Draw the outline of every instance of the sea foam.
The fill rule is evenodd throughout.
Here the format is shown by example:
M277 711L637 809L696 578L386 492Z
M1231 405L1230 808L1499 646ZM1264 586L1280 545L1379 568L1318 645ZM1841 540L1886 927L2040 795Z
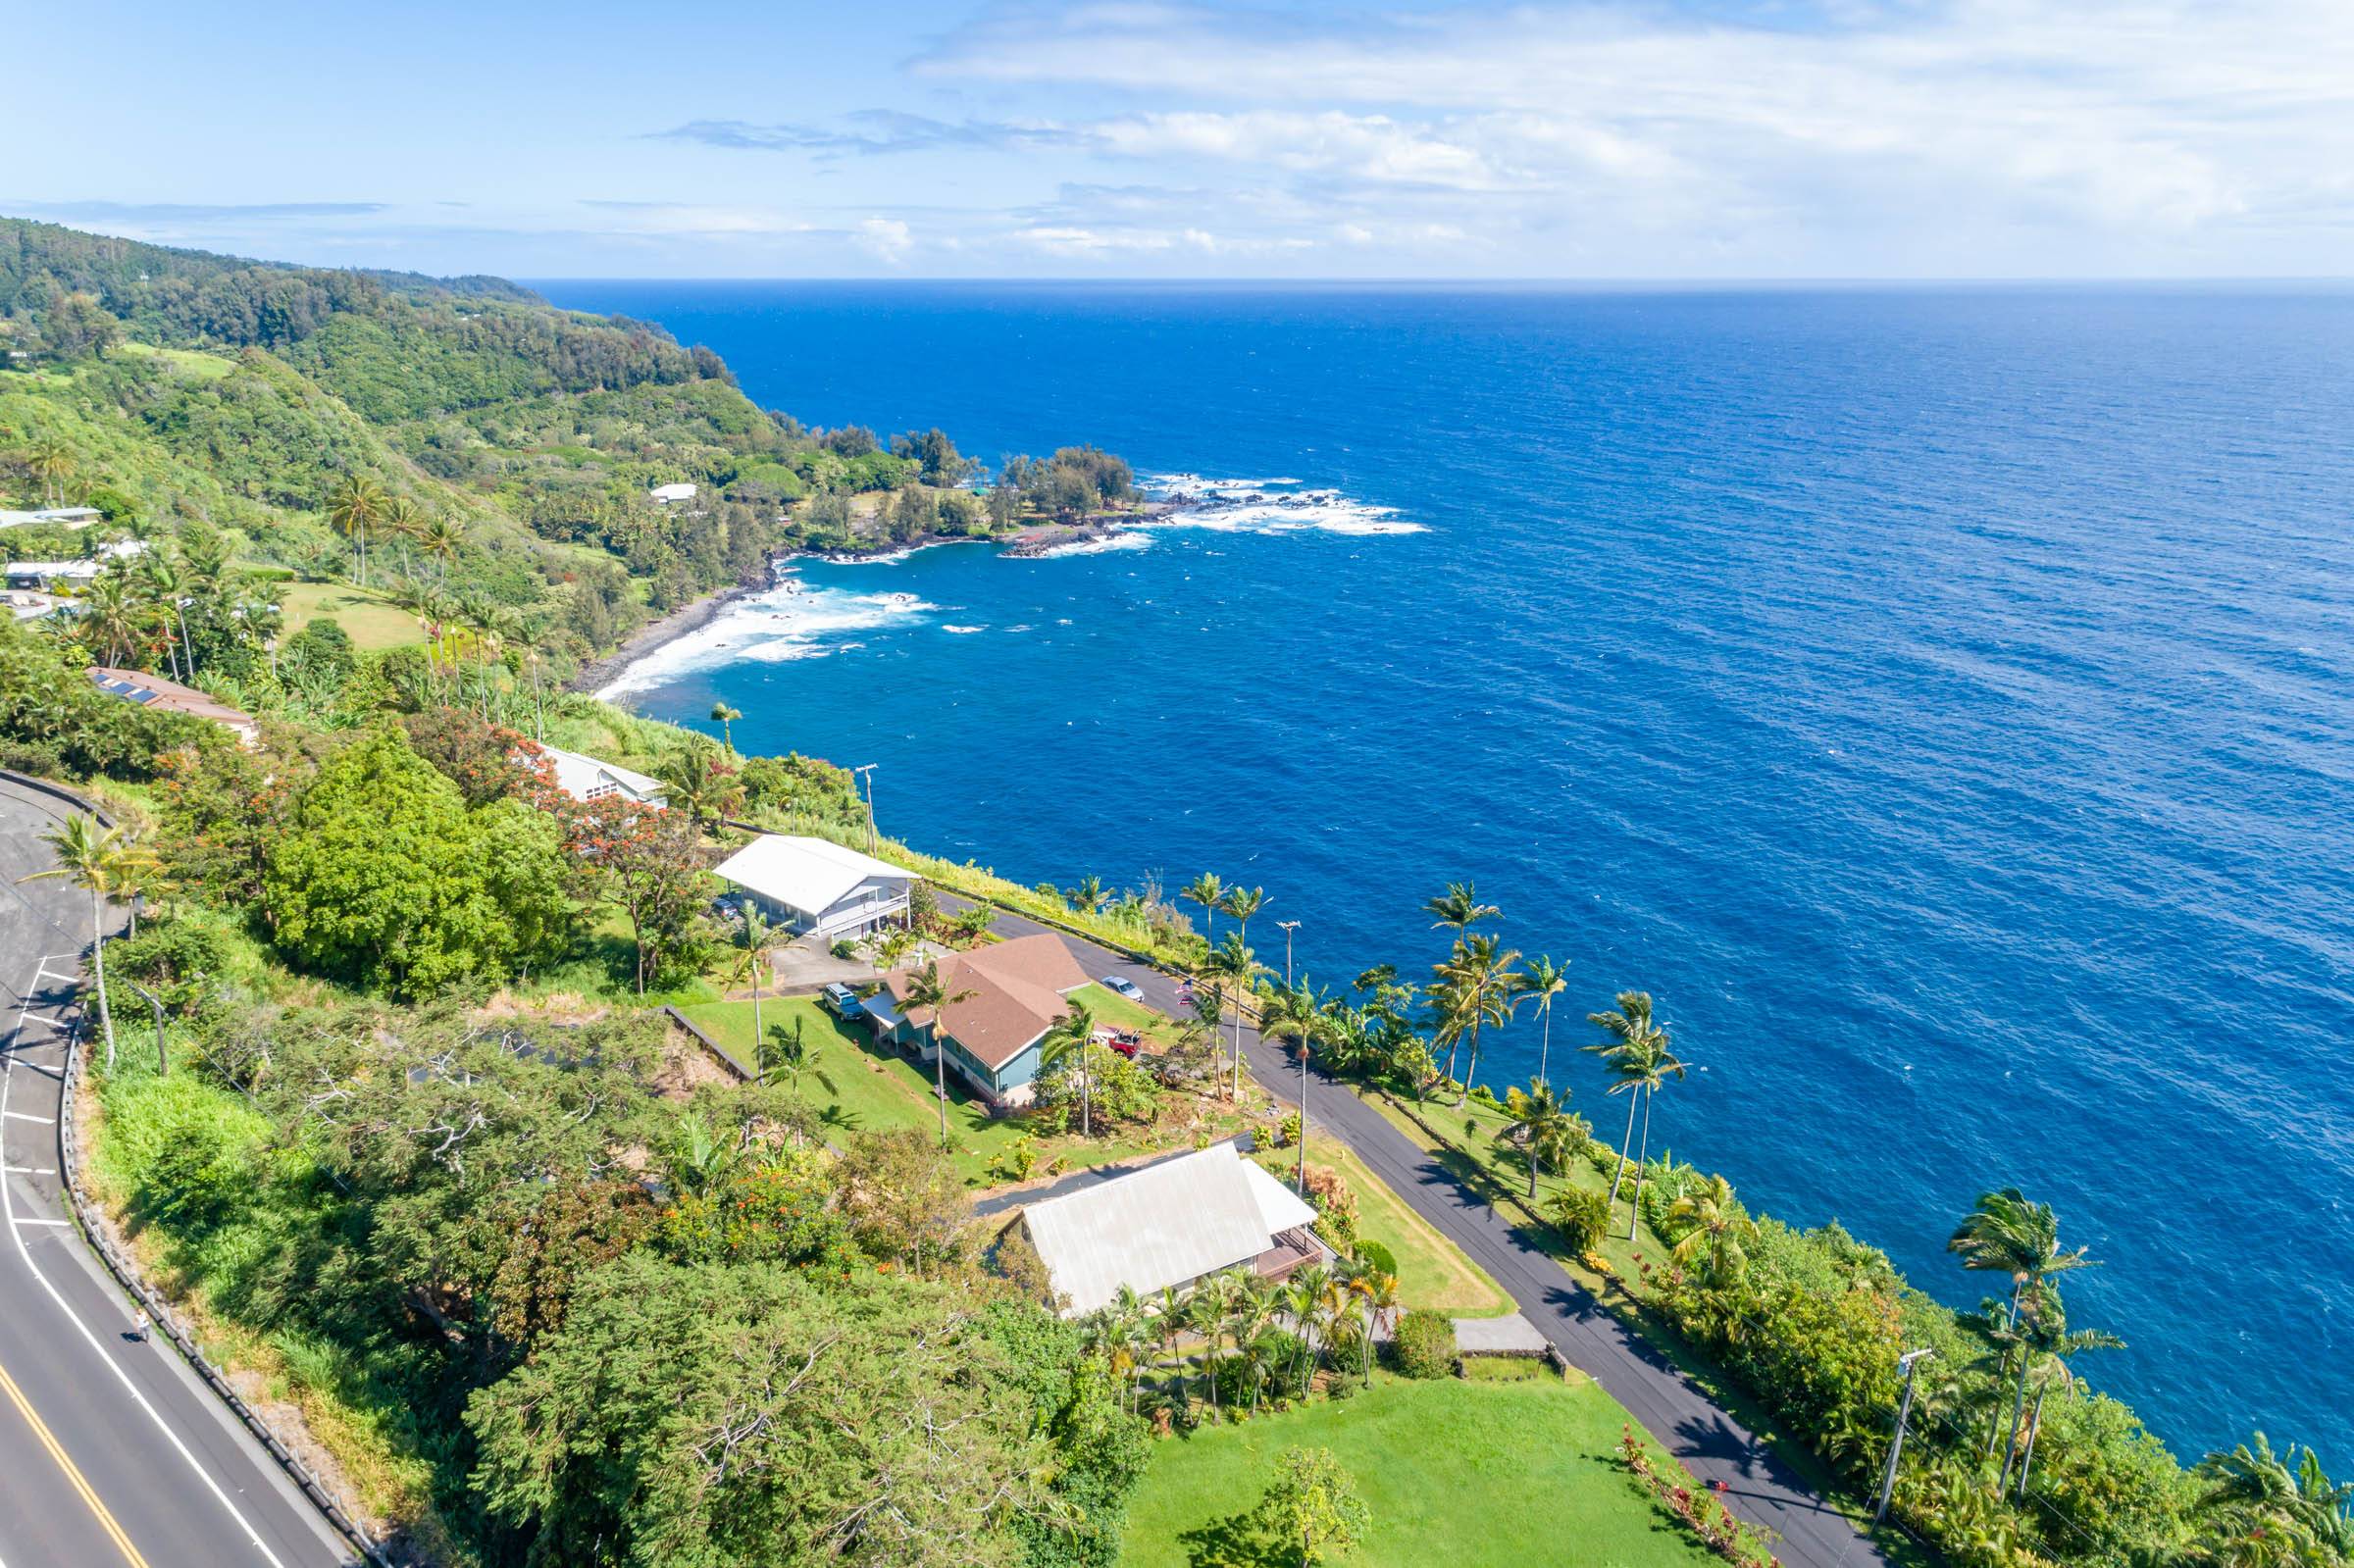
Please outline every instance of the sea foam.
M831 588L811 588L790 579L773 588L733 603L703 626L664 644L626 667L596 694L605 699L659 687L688 673L741 661L774 663L820 657L857 644L841 641L845 634L912 621L939 608L906 591L865 594Z
M1274 533L1313 531L1361 536L1400 535L1426 531L1425 526L1399 518L1394 507L1357 500L1332 488L1304 488L1296 478L1224 479L1184 473L1148 476L1144 485L1150 492L1176 502L1178 508L1150 526L1159 528L1193 528L1224 532Z

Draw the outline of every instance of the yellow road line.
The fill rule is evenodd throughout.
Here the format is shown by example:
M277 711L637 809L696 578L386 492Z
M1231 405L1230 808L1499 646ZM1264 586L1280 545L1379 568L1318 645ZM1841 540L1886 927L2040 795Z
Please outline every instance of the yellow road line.
M22 1391L4 1367L0 1367L0 1391L4 1391L95 1516L103 1529L133 1568L149 1568L145 1560L39 1416Z

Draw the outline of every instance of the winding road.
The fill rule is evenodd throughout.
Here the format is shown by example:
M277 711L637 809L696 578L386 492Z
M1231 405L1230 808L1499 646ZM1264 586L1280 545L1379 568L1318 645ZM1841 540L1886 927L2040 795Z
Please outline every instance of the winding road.
M1662 1353L1619 1320L1542 1249L1349 1087L1311 1070L1308 1092L1310 1136L1337 1137L1407 1203L1484 1268L1561 1355L1616 1398L1645 1430L1707 1486L1723 1485L1722 1498L1744 1519L1777 1534L1776 1554L1788 1568L1887 1568L1889 1558L1849 1518L1815 1492L1768 1445L1737 1422ZM1116 975L1133 981L1152 1007L1180 1016L1176 981L1150 966L1010 911L1001 911L992 930L1003 936L1051 932L1064 939L1090 977ZM1257 1081L1288 1105L1300 1101L1298 1063L1245 1030L1245 1058ZM951 908L964 900L943 897Z
M67 1050L93 924L88 896L62 880L21 881L54 864L42 836L74 808L44 792L0 778L0 1568L312 1568L360 1560L162 1337L134 1338L134 1308L93 1258L77 1228L61 1181L60 1118ZM135 1024L121 1035L127 1046L139 1037Z

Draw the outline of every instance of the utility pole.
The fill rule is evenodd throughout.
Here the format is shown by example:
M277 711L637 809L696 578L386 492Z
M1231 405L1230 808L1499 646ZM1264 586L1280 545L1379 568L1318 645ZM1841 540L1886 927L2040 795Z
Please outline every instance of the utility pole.
M1301 924L1298 920L1277 921L1278 926L1286 932L1286 966L1285 973L1287 989L1293 985L1293 935Z
M873 799L872 775L877 765L867 764L848 770L864 780L869 835L869 854L874 854L877 848L877 838Z
M1896 1419L1891 1446L1885 1465L1876 1500L1873 1521L1875 1526L1882 1522L1890 1504L1899 1460L1914 1398L1918 1365L1934 1355L1933 1349L1921 1348L1907 1353L1900 1357L1898 1369L1905 1377L1905 1385Z
M165 1009L159 998L145 987L132 983L128 983L130 988L147 1001L152 1011L157 1043L159 1077L168 1076L168 1060L166 1055Z
M1305 1173L1308 1119L1308 1082L1309 1038L1304 1035L1299 1041L1301 1062L1300 1123L1296 1185L1298 1192L1305 1201L1306 1195Z

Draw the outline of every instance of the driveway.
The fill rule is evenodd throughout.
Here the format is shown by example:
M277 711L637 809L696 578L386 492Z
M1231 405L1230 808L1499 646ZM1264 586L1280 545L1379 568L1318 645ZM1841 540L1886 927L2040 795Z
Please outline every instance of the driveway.
M1531 1240L1349 1088L1312 1070L1308 1076L1310 1145L1317 1135L1340 1138L1393 1190L1473 1258L1511 1295L1520 1313L1573 1365L1591 1377L1623 1405L1656 1442L1678 1458L1704 1485L1724 1484L1723 1497L1743 1519L1781 1536L1774 1553L1790 1568L1857 1568L1888 1562L1874 1543L1661 1353L1620 1321ZM1090 976L1120 975L1136 983L1151 1006L1181 1015L1174 979L1084 938L1057 932ZM1245 1058L1257 1081L1288 1105L1300 1100L1301 1073L1296 1063L1244 1028ZM993 930L1007 936L1054 930L1017 912L1001 911ZM943 906L960 908L965 901L944 892Z

